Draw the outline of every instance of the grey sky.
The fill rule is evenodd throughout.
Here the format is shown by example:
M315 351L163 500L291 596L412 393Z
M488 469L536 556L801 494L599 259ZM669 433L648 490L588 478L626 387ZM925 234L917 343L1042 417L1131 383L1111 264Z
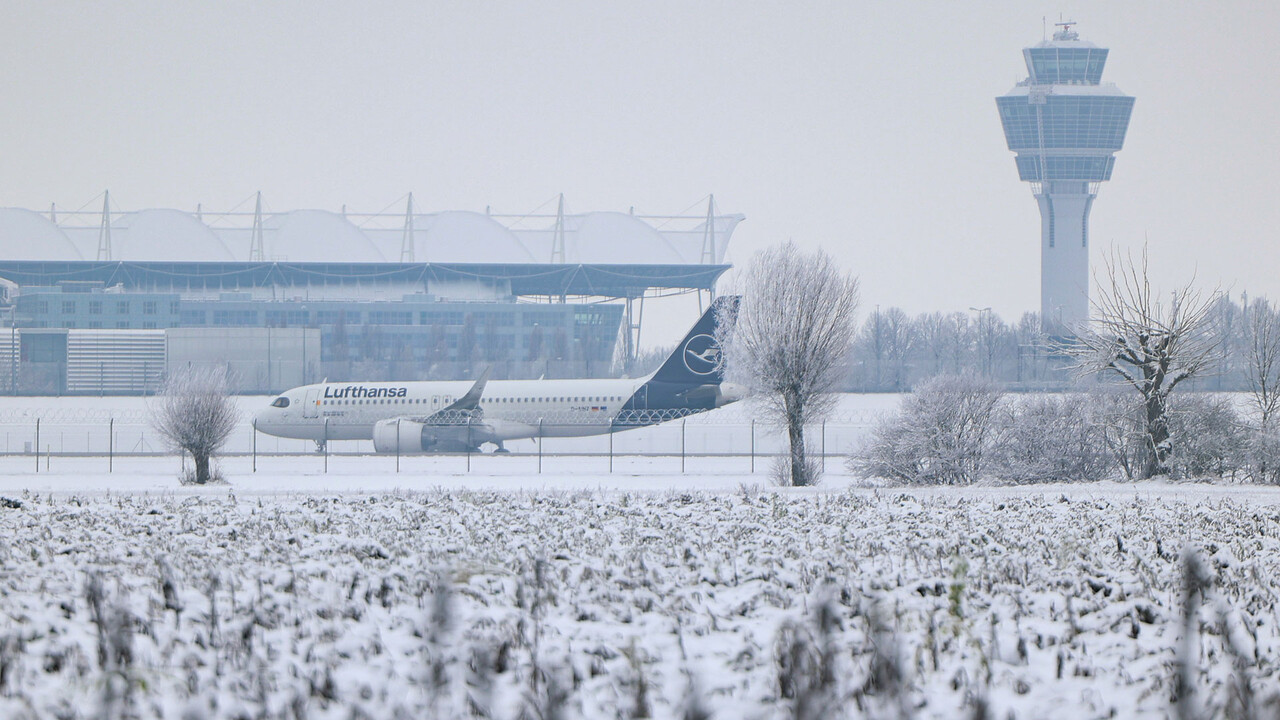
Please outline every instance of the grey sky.
M120 207L229 208L260 188L270 209L317 208L376 211L411 190L419 208L528 212L563 191L570 211L678 212L713 191L722 211L745 213L728 258L744 264L755 250L784 239L826 249L862 278L864 307L898 305L912 312L992 306L1008 319L1038 307L1039 213L1005 146L993 99L1025 76L1020 49L1042 38L1042 17L1076 19L1081 38L1112 49L1104 78L1137 98L1128 138L1092 212L1094 266L1109 247L1138 248L1147 237L1157 282L1169 284L1197 272L1203 283L1280 298L1278 91L1280 6L1269 3L961 2L881 3L349 3L8 3L1 32L0 206L77 208L107 187ZM672 341L686 323L683 318L648 338Z

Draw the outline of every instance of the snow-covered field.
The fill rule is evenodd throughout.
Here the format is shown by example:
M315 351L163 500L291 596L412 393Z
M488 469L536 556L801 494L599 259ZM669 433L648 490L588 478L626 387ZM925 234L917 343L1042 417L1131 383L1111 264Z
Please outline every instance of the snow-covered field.
M1200 547L1213 580L1194 621L1197 703L1220 708L1232 695L1231 672L1246 678L1264 696L1276 690L1280 494L1266 489L1114 485L914 492L854 490L781 491L747 487L726 491L475 490L445 482L442 491L290 492L238 478L231 487L195 492L2 492L22 507L0 507L0 716L9 717L92 717L113 695L140 717L247 718L542 717L559 704L565 717L680 717L692 702L719 718L792 717L806 701L814 717L961 717L980 698L997 718L1163 717L1169 712L1181 627L1181 547Z
M292 455L225 459L226 486L180 488L175 457L116 458L55 456L8 455L0 462L0 718L91 718L709 717L719 718L968 717L982 704L991 718L1167 717L1180 655L1193 658L1194 717L1228 717L1228 702L1274 702L1280 647L1280 487L1157 483L911 489L858 489L835 456L819 489L773 489L764 457L752 473L748 457L617 455L564 455L549 447L540 472L536 455L403 457L332 455ZM1197 548L1211 585L1191 597L1192 633L1183 633L1183 548ZM845 401L850 417L894 407L896 397ZM645 430L638 451L669 448L672 427ZM121 412L106 400L61 405L63 413ZM700 437L715 447L714 428L742 428L723 417Z

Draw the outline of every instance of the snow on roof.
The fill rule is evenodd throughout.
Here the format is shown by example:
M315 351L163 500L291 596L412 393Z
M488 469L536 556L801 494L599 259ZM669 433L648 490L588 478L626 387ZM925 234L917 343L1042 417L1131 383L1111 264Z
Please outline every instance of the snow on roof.
M214 262L235 260L233 254L213 231L188 213L173 209L150 209L128 213L112 223L112 260L131 261L201 261ZM185 238L183 243L174 242L174 238ZM99 230L95 228L90 231L95 237Z
M270 216L263 222L263 230L265 259L296 262L384 262L388 260L364 233L340 214L322 210L294 210L286 213Z
M563 255L557 245L556 215L492 215L466 211L414 213L412 262L446 263L693 264L722 264L732 235L743 214L714 214L712 233L708 233L706 216L643 216L617 212L593 212L563 215ZM111 213L111 260L138 262L247 262L251 260L253 212L197 214L171 208ZM400 262L405 235L404 215L347 215L321 210L297 210L262 214L263 257L266 261L367 263ZM28 209L0 209L0 258L39 260L95 260L102 226L100 212L60 212L56 223L43 214Z
M0 256L10 260L80 260L84 259L79 249L60 228L43 215L30 210L15 208L0 208Z

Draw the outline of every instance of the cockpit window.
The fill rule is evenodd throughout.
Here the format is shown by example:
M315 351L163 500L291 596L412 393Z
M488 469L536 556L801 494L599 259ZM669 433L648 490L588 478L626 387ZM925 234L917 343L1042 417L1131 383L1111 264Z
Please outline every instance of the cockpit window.
M289 399L283 396L278 398L270 404L272 407L281 408L285 408L289 407L290 403Z

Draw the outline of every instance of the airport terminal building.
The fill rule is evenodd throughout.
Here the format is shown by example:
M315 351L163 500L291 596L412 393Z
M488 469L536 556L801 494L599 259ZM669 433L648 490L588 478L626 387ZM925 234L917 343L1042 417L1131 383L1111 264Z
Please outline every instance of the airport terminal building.
M104 193L102 212L62 213L0 208L0 320L9 338L0 337L0 392L15 394L142 394L154 392L170 370L194 364L224 367L238 392L266 393L321 380L467 379L488 367L493 378L607 376L636 351L644 298L673 293L713 293L731 234L743 216L718 214L711 199L697 216L649 216L612 212L565 214L561 198L554 212L513 216L466 212L415 213L411 197L396 215L299 210L267 214L258 199L252 211L216 214L162 209L120 212Z

